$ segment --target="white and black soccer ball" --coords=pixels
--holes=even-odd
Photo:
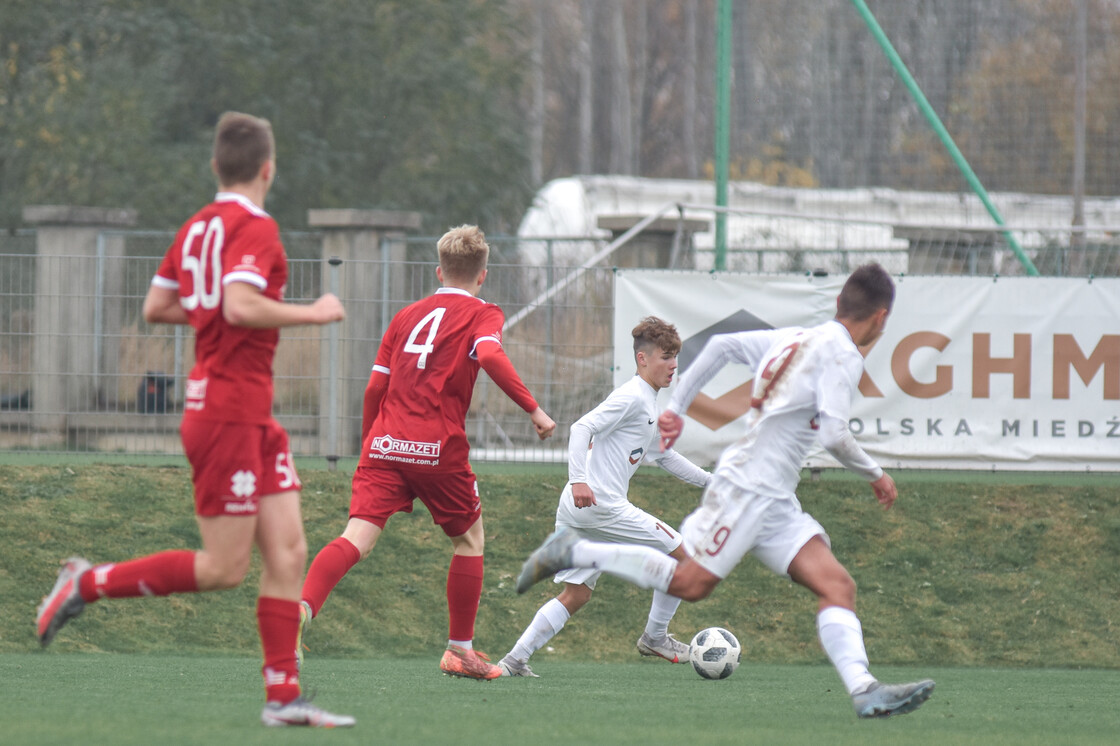
[[[710,627],[697,633],[690,643],[690,661],[695,671],[701,676],[708,679],[724,679],[730,676],[740,664],[741,656],[741,647],[736,637],[728,630],[718,627]]]

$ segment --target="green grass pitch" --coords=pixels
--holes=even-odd
[[[939,682],[933,697],[916,713],[883,720],[857,720],[833,670],[827,666],[755,665],[747,660],[729,680],[704,681],[686,666],[648,660],[629,663],[558,662],[540,666],[541,679],[499,679],[488,683],[447,677],[437,672],[438,657],[399,659],[308,659],[303,679],[323,707],[357,716],[356,728],[327,733],[263,728],[258,721],[261,693],[256,658],[48,652],[0,656],[5,693],[0,708],[0,731],[6,744],[160,744],[392,744],[756,744],[865,746],[911,744],[1001,746],[1116,744],[1120,721],[1114,695],[1120,688],[1120,671],[1029,670],[884,667],[878,672],[891,680],[931,675]]]
[[[59,560],[75,552],[97,561],[120,560],[163,549],[198,547],[187,470],[180,465],[89,464],[74,460],[6,464],[0,459],[0,720],[0,744],[367,744],[860,744],[1118,744],[1119,738],[1120,619],[1120,480],[1116,477],[898,474],[900,500],[889,513],[879,509],[865,484],[843,477],[803,482],[798,497],[829,532],[836,552],[860,585],[859,607],[874,674],[886,681],[936,678],[934,697],[914,714],[881,721],[859,721],[815,637],[815,603],[808,593],[747,560],[703,603],[682,605],[670,629],[682,640],[713,624],[731,629],[744,645],[744,664],[726,681],[704,681],[687,667],[639,659],[633,648],[649,609],[649,592],[604,577],[591,601],[532,662],[541,679],[480,682],[443,677],[436,668],[446,637],[445,583],[449,545],[424,510],[394,518],[374,553],[341,582],[305,639],[310,649],[302,681],[324,707],[358,717],[357,728],[329,733],[266,729],[258,722],[263,696],[253,609],[258,568],[240,588],[226,592],[94,603],[43,652],[34,637],[34,606],[53,583]],[[543,582],[521,597],[511,587],[521,561],[550,531],[563,469],[479,470],[487,539],[486,575],[475,643],[497,658],[509,649],[537,608],[557,590]],[[305,522],[311,554],[337,535],[346,521],[348,475],[303,468]],[[634,501],[675,524],[695,505],[699,492],[645,469],[633,481]]]

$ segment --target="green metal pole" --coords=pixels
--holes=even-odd
[[[997,225],[1004,226],[1002,217],[985,189],[909,71],[866,4],[864,0],[851,0],[890,62],[918,104],[920,109],[951,156],[962,174],[979,198]],[[1002,232],[1008,244],[1030,276],[1039,276],[1039,271],[1008,230]]]
[[[730,75],[732,20],[732,0],[719,0],[717,14],[716,104],[715,119],[715,172],[716,206],[727,208],[728,198],[730,100]],[[715,216],[715,270],[722,271],[727,269],[727,238],[726,234],[727,212],[718,210]]]

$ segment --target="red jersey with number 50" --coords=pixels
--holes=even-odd
[[[268,214],[241,195],[223,192],[182,226],[151,282],[156,286],[178,290],[180,301],[196,334],[195,361],[187,382],[185,416],[220,421],[235,421],[247,424],[270,422],[273,394],[272,363],[279,336],[279,329],[256,329],[230,325],[224,318],[221,307],[224,288],[232,282],[248,282],[269,298],[280,302],[287,279],[287,263],[277,224]]]
[[[465,431],[465,420],[480,367],[475,350],[479,341],[490,340],[500,343],[504,314],[497,305],[487,303],[462,290],[442,288],[433,295],[409,305],[394,316],[379,347],[374,368],[388,376],[388,387],[363,445],[362,466],[379,465],[447,471],[464,467],[468,464],[469,446]]]

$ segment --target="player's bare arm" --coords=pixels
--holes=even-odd
[[[586,508],[597,504],[593,491],[588,484],[580,482],[576,482],[572,484],[572,491],[573,501],[576,508]]]
[[[879,478],[871,483],[875,496],[884,509],[890,509],[897,498],[897,489],[894,480],[889,475],[885,473]]]
[[[302,325],[323,325],[345,319],[345,312],[339,299],[330,292],[308,305],[282,302],[266,297],[254,286],[244,282],[232,282],[224,288],[222,305],[223,315],[227,322],[235,326],[255,328],[275,328]]]
[[[186,312],[182,307],[177,289],[150,285],[145,298],[142,311],[144,320],[149,323],[188,324],[189,320]]]
[[[680,436],[683,430],[684,421],[680,415],[667,409],[659,416],[658,425],[660,436],[660,448],[663,453],[672,447]]]
[[[539,407],[529,415],[535,430],[540,440],[544,440],[552,436],[556,427],[556,423]]]

